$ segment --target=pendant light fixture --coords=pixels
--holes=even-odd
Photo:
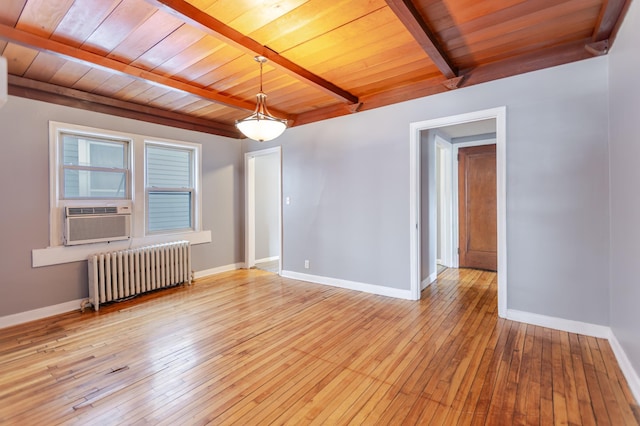
[[[260,142],[272,140],[281,135],[287,127],[287,121],[272,116],[268,111],[266,104],[267,95],[263,92],[262,81],[263,64],[267,62],[267,58],[261,56],[257,56],[253,59],[260,63],[260,90],[257,96],[257,103],[256,108],[253,114],[243,119],[236,121],[236,126],[243,134],[249,138]]]

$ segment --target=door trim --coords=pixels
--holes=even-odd
[[[457,192],[453,186],[453,171],[457,173],[457,169],[454,170],[454,161],[456,151],[454,145],[437,134],[435,134],[435,146],[436,164],[439,164],[440,170],[440,186],[435,189],[440,194],[440,204],[438,205],[437,220],[437,228],[440,235],[441,253],[441,261],[444,267],[457,267],[457,251],[454,236],[456,235],[454,229],[454,211],[457,205],[454,201]],[[442,154],[440,158],[438,156],[438,149]]]
[[[277,154],[278,158],[278,215],[279,219],[278,228],[278,233],[280,237],[280,246],[278,275],[281,274],[283,262],[283,232],[282,209],[282,157],[281,146],[244,153],[244,173],[245,195],[245,268],[250,268],[255,266],[255,169],[255,157]]]
[[[419,300],[421,295],[420,282],[421,271],[420,266],[420,153],[421,131],[452,125],[487,119],[496,119],[497,204],[498,264],[498,316],[505,318],[507,311],[507,250],[506,221],[507,217],[506,202],[506,106],[496,108],[418,122],[410,123],[410,160],[409,169],[410,181],[409,185],[410,193],[409,219],[410,239],[410,292],[412,300]]]

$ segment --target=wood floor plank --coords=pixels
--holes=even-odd
[[[472,424],[484,424],[489,414],[491,407],[494,402],[493,396],[497,386],[504,384],[505,370],[501,365],[502,356],[508,343],[513,341],[512,327],[517,327],[516,323],[508,322],[498,337],[495,347],[488,348],[491,356],[486,374],[481,377],[482,383],[482,388],[474,412]],[[502,389],[498,388],[498,399],[502,396]]]
[[[516,323],[512,325],[500,354],[495,358],[497,366],[494,383],[492,385],[493,389],[491,394],[491,398],[488,402],[488,407],[487,414],[489,423],[503,423],[507,419],[511,418],[511,413],[506,413],[505,410],[507,407],[504,401],[508,398],[509,371],[511,363],[511,357],[515,350],[520,325]]]
[[[597,371],[594,362],[594,360],[588,340],[590,338],[583,336],[579,336],[579,339],[583,361],[586,382],[590,401],[596,421],[596,424],[601,425],[609,425],[611,424],[604,399],[597,376]]]
[[[497,278],[494,272],[448,268],[424,291],[420,301],[406,301],[292,280],[259,270],[232,271],[197,281],[194,285],[163,290],[121,303],[102,306],[100,312],[71,313],[0,330],[0,424],[190,424],[340,424],[433,424],[444,425],[499,424],[640,425],[635,413],[640,413],[607,341],[510,321],[497,318]]]
[[[558,349],[561,351],[562,365],[564,380],[565,398],[567,410],[567,419],[569,425],[581,425],[581,418],[578,394],[576,385],[577,381],[574,373],[573,360],[571,354],[569,339],[569,333],[558,333],[559,340]]]
[[[533,348],[534,336],[533,334],[534,326],[525,324],[525,328],[522,347],[521,362],[521,372],[515,380],[516,389],[514,393],[513,422],[514,425],[526,425],[526,408],[528,392],[531,384],[531,371],[533,363]],[[514,381],[511,376],[509,380]]]
[[[551,335],[551,360],[552,364],[551,368],[553,400],[553,414],[554,424],[568,424],[569,420],[568,419],[566,397],[564,372],[560,338],[560,332],[556,330],[552,330]]]
[[[601,340],[598,343],[608,371],[608,376],[617,377],[618,381],[612,380],[608,380],[611,386],[617,402],[621,411],[625,423],[640,422],[640,411],[633,412],[633,408],[637,408],[634,403],[633,397],[630,393],[627,382],[618,365],[609,343]]]

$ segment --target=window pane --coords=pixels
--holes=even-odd
[[[170,188],[189,188],[192,186],[191,179],[192,174],[191,165],[191,150],[186,150],[147,145],[147,187]]]
[[[153,232],[167,230],[192,229],[191,212],[192,203],[191,198],[191,192],[149,192],[148,211],[148,228],[149,232]]]
[[[65,165],[127,169],[127,158],[126,143],[104,139],[94,138],[89,139],[83,136],[63,134],[63,160]]]
[[[98,198],[121,199],[126,198],[127,176],[125,172],[114,172],[64,169],[64,196],[66,199],[79,198]]]

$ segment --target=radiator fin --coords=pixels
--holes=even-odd
[[[179,241],[154,245],[113,252],[99,253],[89,256],[88,262],[89,270],[89,301],[97,312],[100,304],[127,298],[150,291],[160,289],[191,282],[191,249],[189,241]]]

